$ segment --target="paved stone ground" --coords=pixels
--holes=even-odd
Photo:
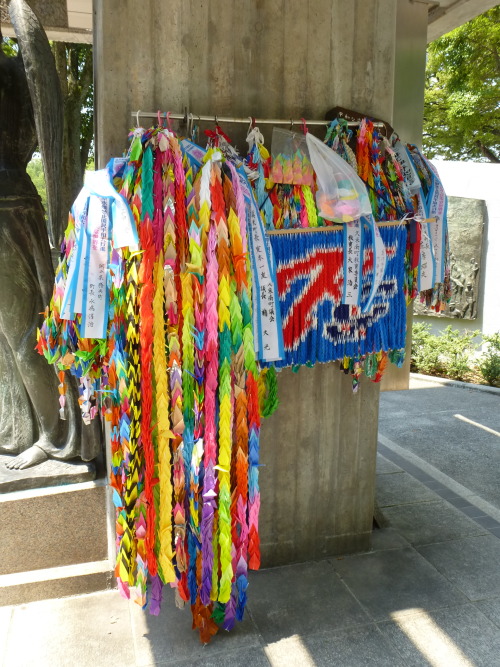
[[[111,667],[163,665],[218,667],[235,666],[332,666],[475,666],[496,667],[500,665],[500,433],[500,395],[433,383],[413,377],[410,391],[383,394],[381,399],[378,466],[378,502],[390,526],[374,531],[372,552],[252,573],[250,580],[248,614],[234,632],[217,635],[209,646],[203,647],[190,627],[190,610],[178,611],[167,599],[160,617],[151,617],[111,592],[39,602],[0,610],[0,657],[4,667]]]

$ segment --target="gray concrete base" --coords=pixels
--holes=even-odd
[[[0,606],[24,604],[25,603],[54,598],[61,598],[107,590],[116,587],[111,565],[108,560],[98,562],[81,564],[72,566],[45,569],[0,576]]]
[[[5,464],[12,460],[13,456],[0,455],[0,493],[6,493],[16,491],[53,486],[59,486],[63,484],[75,484],[94,480],[96,476],[96,469],[93,462],[76,461],[72,462],[52,460],[45,461],[32,468],[21,470],[9,470]]]
[[[3,526],[3,538],[0,542],[0,605],[22,603],[46,598],[71,595],[107,589],[111,584],[113,566],[108,559],[108,548],[106,506],[106,487],[104,481],[0,494],[0,508]]]

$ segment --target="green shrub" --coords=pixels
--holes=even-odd
[[[453,379],[462,380],[471,372],[472,353],[477,349],[477,345],[473,340],[478,334],[477,330],[473,332],[467,331],[463,332],[453,329],[451,325],[447,326],[438,336],[430,333],[431,324],[414,323],[412,333],[412,343],[411,366],[414,371],[430,375],[445,376]]]
[[[472,340],[480,333],[477,331],[467,331],[461,332],[454,329],[450,325],[441,333],[442,354],[445,360],[448,376],[453,379],[462,380],[472,371],[471,363],[473,358],[473,352],[477,349],[478,345]]]
[[[430,333],[431,325],[422,323],[414,323],[412,331],[411,371],[418,372],[430,375],[440,375],[443,371],[442,365],[439,358],[439,354],[438,337]]]
[[[492,386],[500,387],[500,331],[492,335],[487,335],[483,336],[483,342],[490,343],[487,349],[483,354],[481,361],[479,364],[479,369],[486,383]]]

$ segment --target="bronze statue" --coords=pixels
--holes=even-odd
[[[68,381],[65,421],[59,418],[59,383],[55,370],[35,350],[36,330],[40,323],[40,316],[50,299],[54,277],[49,240],[41,201],[26,171],[26,167],[38,142],[44,165],[48,200],[48,231],[52,245],[58,245],[63,227],[63,213],[60,209],[61,169],[63,130],[63,105],[59,81],[47,37],[36,16],[25,0],[10,0],[9,12],[19,44],[19,55],[9,58],[0,49],[0,453],[15,455],[6,465],[12,469],[20,469],[35,465],[49,458],[69,460],[78,457],[89,462],[99,454],[100,444],[95,427],[84,426],[81,419],[75,384]]]

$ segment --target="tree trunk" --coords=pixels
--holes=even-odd
[[[63,154],[64,202],[65,210],[68,211],[82,186],[83,180],[83,172],[81,167],[80,144],[80,130],[81,126],[80,113],[81,107],[79,97],[70,94],[65,100],[64,117],[64,143]]]
[[[54,54],[64,99],[64,129],[62,202],[64,211],[68,212],[82,186],[84,174],[93,137],[93,122],[88,123],[84,128],[82,122],[82,110],[88,96],[93,81],[92,64],[92,53],[90,47],[59,42],[53,45]]]
[[[477,144],[481,151],[482,155],[492,163],[500,163],[500,159],[491,149],[486,146],[480,141],[478,139]]]

